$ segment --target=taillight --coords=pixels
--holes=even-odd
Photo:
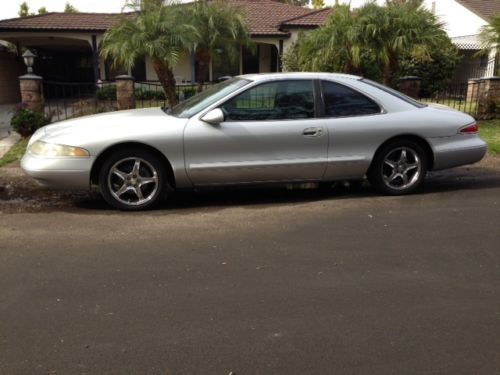
[[[475,122],[473,123],[468,125],[460,129],[459,128],[459,133],[462,134],[474,134],[479,132],[479,127],[477,123]]]

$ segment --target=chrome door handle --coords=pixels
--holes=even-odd
[[[322,136],[323,132],[322,128],[312,127],[311,128],[307,128],[303,130],[303,135],[309,137],[317,137]]]

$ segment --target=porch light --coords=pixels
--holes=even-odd
[[[27,67],[28,74],[32,74],[33,72],[33,67],[36,56],[37,55],[33,54],[30,50],[26,50],[26,52],[22,55],[24,62]]]

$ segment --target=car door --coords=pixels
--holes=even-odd
[[[362,178],[371,163],[371,158],[375,150],[383,141],[384,133],[380,130],[384,123],[384,113],[380,105],[373,99],[355,89],[340,83],[322,80],[321,89],[323,104],[322,116],[324,117],[329,136],[328,165],[325,175],[325,180],[332,180],[348,178]]]
[[[202,121],[196,116],[191,118],[185,129],[185,156],[187,173],[194,185],[230,184],[263,182],[321,180],[326,168],[327,160],[328,134],[323,120],[316,118],[314,81],[310,80],[282,80],[263,83],[252,87],[232,98],[220,106],[226,118],[221,124],[212,125]]]

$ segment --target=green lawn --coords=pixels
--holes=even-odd
[[[6,165],[14,162],[20,160],[25,152],[29,138],[27,139],[22,139],[15,145],[1,158],[0,159],[0,167],[2,167]]]
[[[490,154],[500,154],[500,118],[495,120],[491,120],[479,121],[480,131],[480,137],[488,143],[488,149]]]

